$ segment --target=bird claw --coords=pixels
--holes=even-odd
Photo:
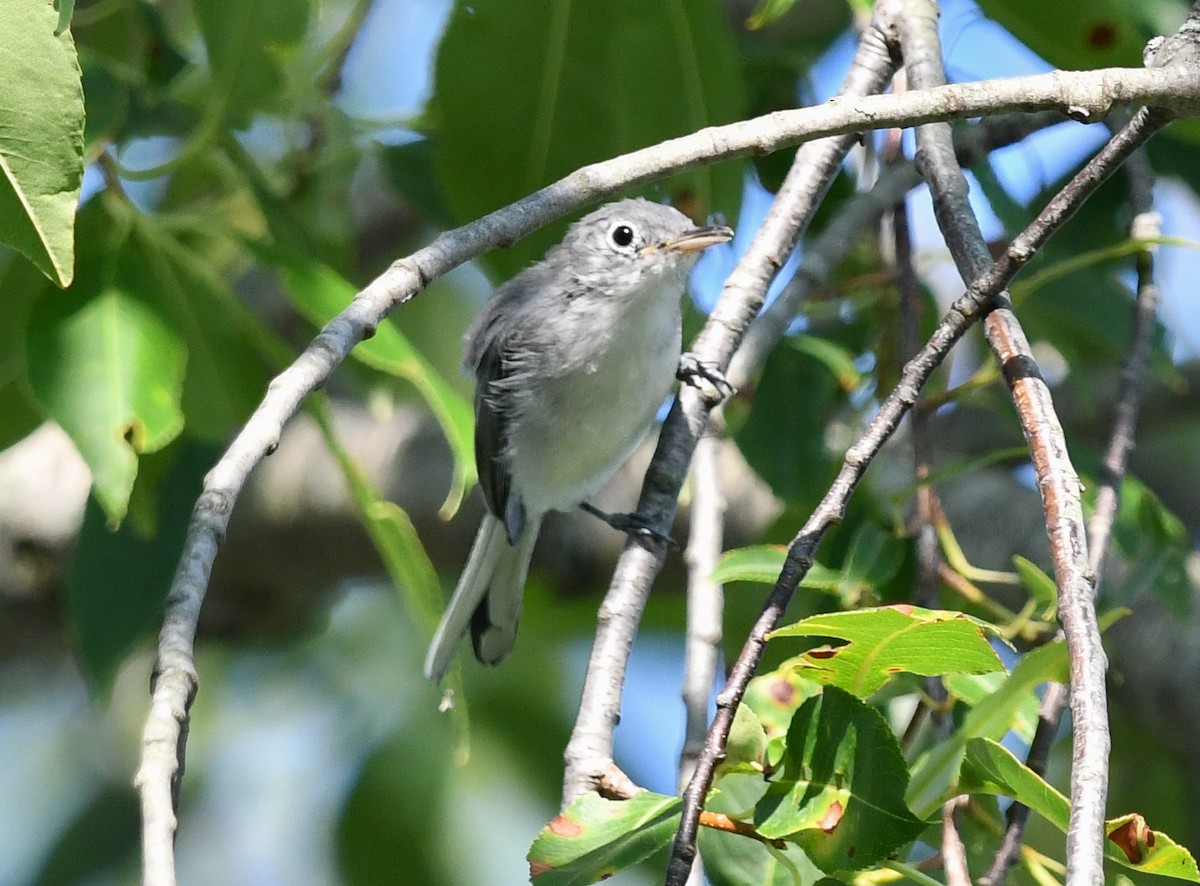
[[[584,501],[579,507],[585,512],[599,519],[615,530],[633,536],[649,539],[673,548],[678,548],[678,544],[668,533],[653,525],[644,517],[636,513],[607,513]]]
[[[717,363],[710,361],[703,361],[691,352],[686,352],[681,355],[676,375],[679,380],[700,390],[705,397],[716,404],[734,395],[735,390]],[[711,388],[715,397],[708,392]]]

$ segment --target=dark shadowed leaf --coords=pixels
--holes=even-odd
[[[825,871],[856,870],[872,865],[915,838],[927,825],[911,813],[903,800],[908,781],[907,767],[893,733],[879,713],[837,687],[827,687],[798,710],[789,729],[780,773],[756,808],[755,825],[763,836],[796,842],[820,869]]]
[[[631,0],[572,4],[543,0],[459,0],[438,52],[435,93],[430,110],[436,129],[436,164],[446,198],[459,223],[499,208],[587,164],[739,117],[745,102],[735,47],[719,4],[708,0],[687,3],[647,4]],[[699,221],[715,211],[736,219],[742,184],[742,165],[729,163],[678,176],[657,189]],[[529,263],[561,237],[561,225],[531,235],[508,251],[490,253],[484,260],[505,277]]]

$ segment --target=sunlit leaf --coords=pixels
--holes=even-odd
[[[736,581],[748,581],[772,584],[777,580],[786,558],[786,547],[778,545],[761,545],[725,551],[709,579],[714,582],[723,584]],[[799,587],[836,593],[841,577],[839,573],[814,562]]]
[[[1035,811],[1065,834],[1068,828],[1070,808],[1068,799],[1022,763],[1010,751],[994,741],[978,738],[967,744],[959,787],[963,792],[992,794],[1014,798]],[[1146,873],[1173,877],[1191,882],[1200,882],[1200,872],[1191,853],[1164,833],[1150,829],[1142,815],[1136,813],[1109,820],[1105,826],[1105,851],[1109,858],[1127,867]]]
[[[0,92],[0,242],[22,254],[59,286],[69,285],[74,275],[73,223],[82,183],[84,108],[80,69],[70,31],[56,33],[57,17],[51,3],[26,0],[0,0],[0,82],[5,86]]]
[[[952,673],[983,673],[1001,670],[1003,666],[988,640],[989,635],[996,637],[996,629],[985,622],[958,612],[934,611],[906,605],[834,613],[812,616],[772,632],[770,640],[788,637],[827,637],[844,641],[844,645],[811,649],[791,661],[804,677],[839,687],[860,697],[867,697],[879,689],[895,674],[905,672],[928,676]]]
[[[681,802],[679,798],[643,792],[627,800],[607,800],[590,791],[576,800],[539,833],[529,852],[531,880],[537,886],[571,886],[594,883],[646,857],[669,842],[677,827]]]

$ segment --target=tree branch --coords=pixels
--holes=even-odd
[[[1069,648],[1074,749],[1071,783],[1071,810],[1067,839],[1067,884],[1103,883],[1104,810],[1107,793],[1109,739],[1105,674],[1107,664],[1097,624],[1078,477],[1068,455],[1065,438],[1048,387],[1042,378],[1023,331],[1005,294],[1000,294],[984,321],[986,335],[1007,380],[1028,444],[1044,507],[1059,593],[1060,618]],[[968,198],[969,186],[955,158],[948,123],[934,122],[917,126],[918,163],[931,189],[937,221],[963,279],[972,282],[982,277],[993,264]],[[937,30],[937,7],[933,0],[910,0],[901,22],[901,41],[910,81],[918,88],[938,87],[945,82]],[[1143,140],[1159,127],[1145,124],[1152,115],[1141,113]],[[1120,164],[1112,162],[1102,170],[1106,177]]]
[[[1156,322],[1158,292],[1154,277],[1154,246],[1148,246],[1137,254],[1136,263],[1138,277],[1131,340],[1122,369],[1116,400],[1114,423],[1098,483],[1097,500],[1088,528],[1089,567],[1096,587],[1100,586],[1119,499],[1119,492],[1133,445],[1145,371],[1150,354]],[[1161,220],[1152,209],[1153,172],[1143,150],[1137,150],[1124,165],[1129,181],[1130,203],[1136,213],[1130,232],[1131,238],[1147,240],[1160,236]],[[1058,683],[1049,683],[1039,709],[1039,720],[1025,763],[1036,774],[1043,775],[1068,699],[1066,687]],[[1018,858],[1030,808],[1015,800],[1008,812],[1004,837],[987,872],[979,881],[982,886],[999,886],[1005,882],[1009,871]]]
[[[1073,214],[1124,159],[1162,125],[1165,116],[1145,111],[1138,113],[1139,127],[1110,141],[1009,246],[1004,254],[950,309],[920,353],[905,366],[899,384],[886,399],[862,436],[846,453],[843,464],[829,491],[789,546],[785,564],[733,668],[724,690],[717,697],[718,708],[695,774],[684,799],[682,831],[711,786],[715,763],[727,738],[733,715],[760,660],[769,633],[778,623],[798,585],[812,566],[814,552],[828,529],[842,518],[847,501],[869,464],[915,402],[921,387],[969,327],[991,309],[1014,276]],[[682,885],[685,877],[678,877],[673,867],[668,870],[668,886]],[[672,859],[680,852],[678,834]]]
[[[196,625],[212,567],[234,505],[252,468],[276,447],[282,428],[310,392],[323,385],[356,343],[369,336],[383,317],[437,278],[489,248],[507,245],[561,216],[624,189],[717,160],[768,152],[812,139],[848,134],[878,126],[906,125],[927,120],[962,118],[1014,110],[1055,109],[1093,120],[1115,108],[1150,103],[1187,114],[1200,105],[1200,80],[1193,65],[1179,62],[1153,71],[1122,69],[1044,75],[959,85],[899,96],[848,99],[708,129],[584,168],[513,204],[436,238],[430,245],[396,263],[358,294],[346,310],[330,321],[292,365],[273,380],[261,404],[207,477],[196,506],[168,597],[152,685],[152,701],[143,733],[142,761],[136,778],[143,809],[144,880],[151,884],[174,884],[173,840],[177,789],[183,770],[188,714],[198,684],[192,655]],[[681,397],[693,412],[701,411],[689,388]],[[683,476],[682,464],[667,466],[669,474]]]

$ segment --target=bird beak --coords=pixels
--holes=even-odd
[[[724,225],[717,225],[694,229],[677,238],[645,247],[639,252],[644,255],[651,254],[660,251],[670,251],[686,254],[697,253],[714,245],[730,241],[734,235],[733,229]]]

